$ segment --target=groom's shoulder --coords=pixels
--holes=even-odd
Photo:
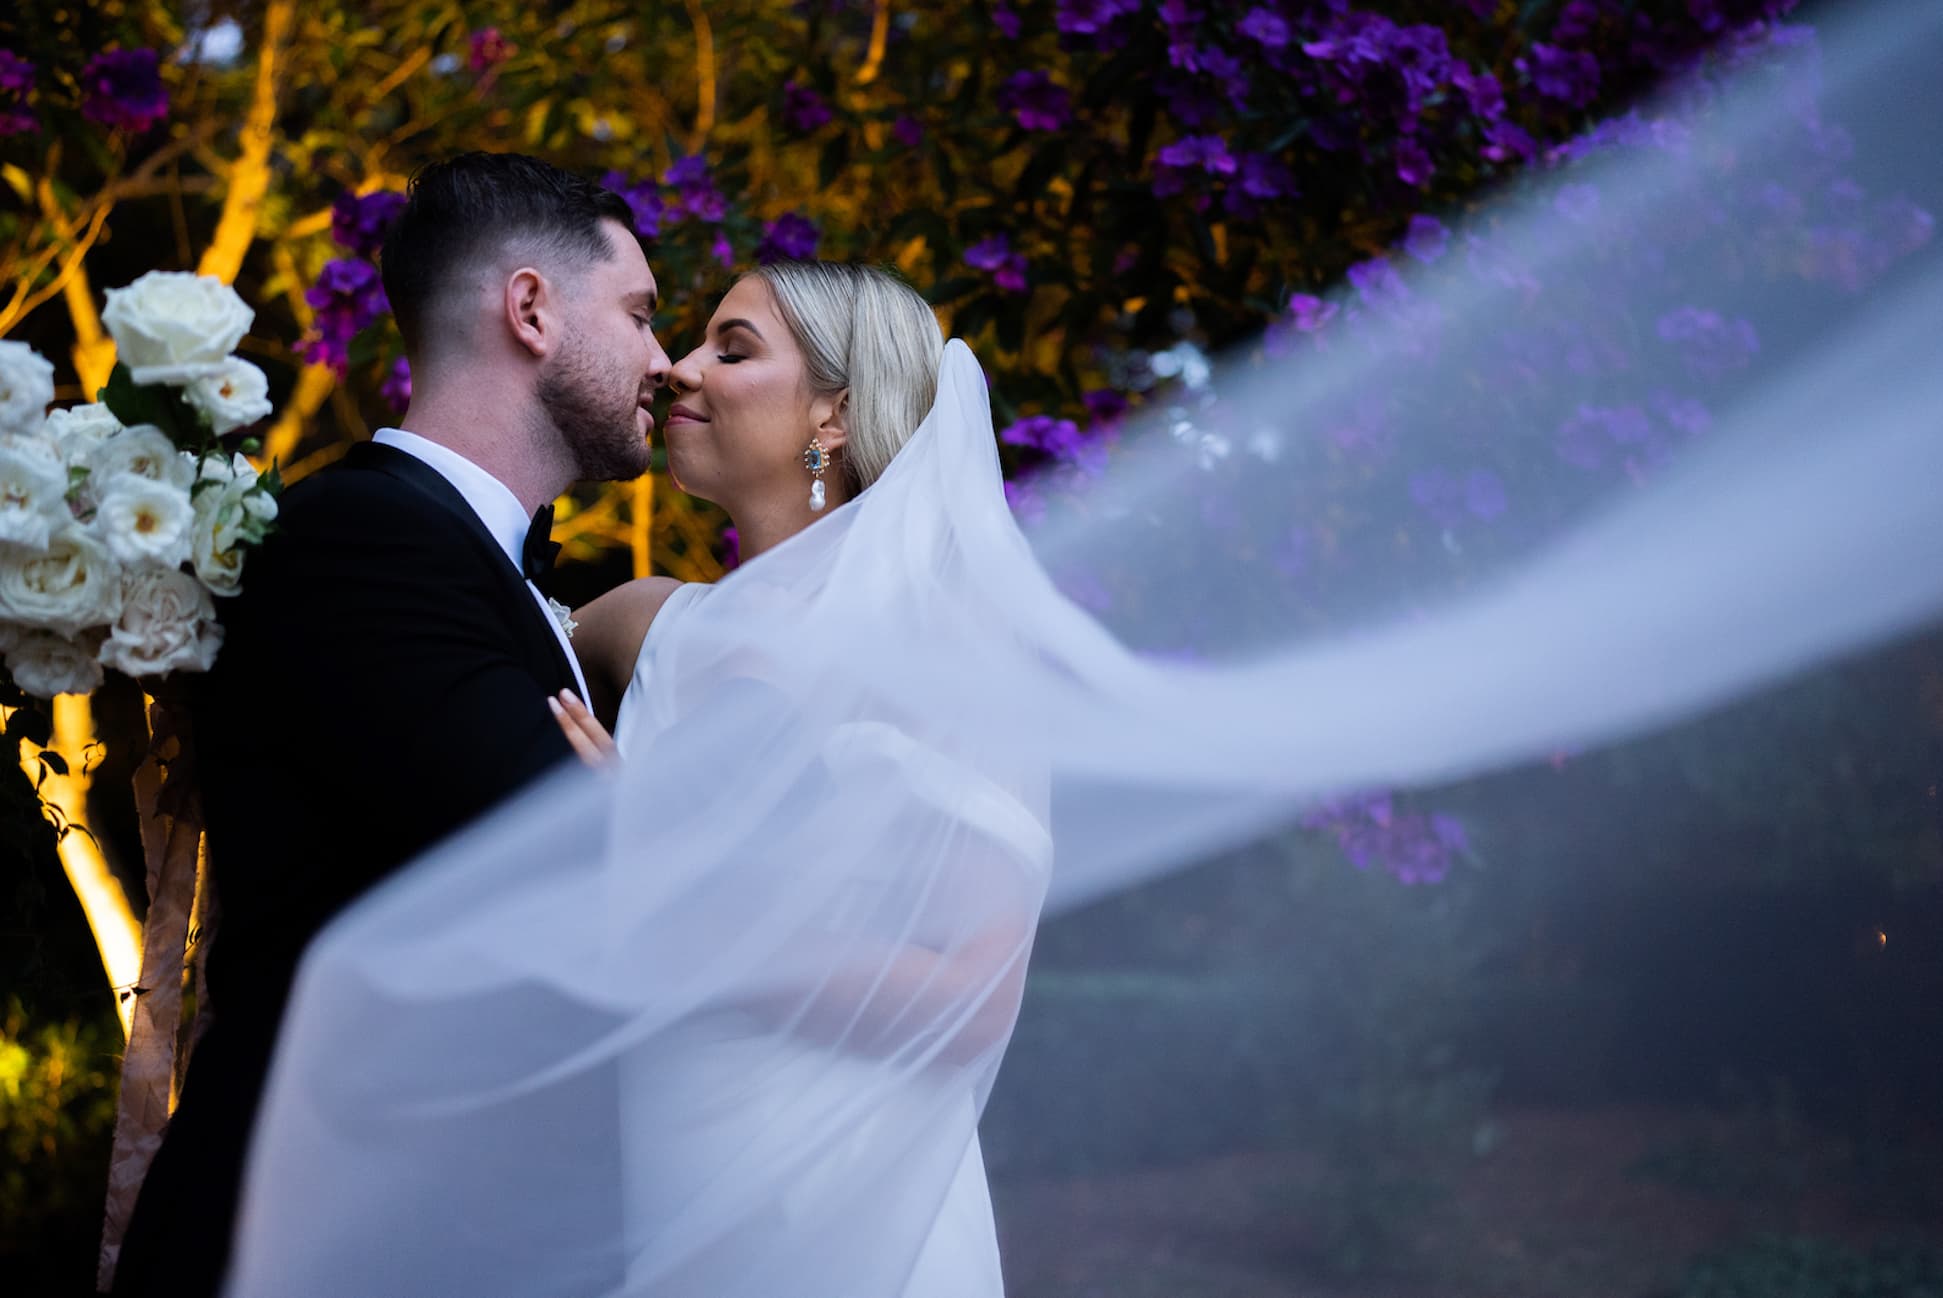
[[[374,531],[439,532],[439,507],[412,483],[377,469],[355,453],[292,484],[280,502],[279,529],[293,536],[330,535],[346,531],[369,533]]]

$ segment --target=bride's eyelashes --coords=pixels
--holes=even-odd
[[[718,354],[717,360],[722,363],[735,363],[747,358],[737,354]]]

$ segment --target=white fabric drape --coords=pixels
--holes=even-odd
[[[1589,334],[1636,309],[1640,267],[1609,253],[1613,227],[1647,231],[1682,299],[1738,309],[1757,325],[1772,366],[1712,390],[1712,431],[1650,474],[1593,479],[1550,451],[1559,410],[1656,398],[1681,360],[1601,370],[1536,367],[1513,409],[1480,383],[1482,358],[1522,346],[1524,286],[1457,263],[1411,281],[1409,310],[1367,314],[1339,343],[1218,375],[1219,408],[1157,415],[1175,433],[1130,431],[1106,473],[1023,535],[1004,502],[983,374],[963,344],[948,345],[935,409],[878,485],[708,591],[684,598],[652,632],[621,735],[630,759],[615,773],[569,772],[444,846],[354,907],[318,940],[303,967],[256,1136],[229,1293],[243,1296],[648,1294],[816,1298],[988,1293],[974,1127],[1007,1041],[1037,917],[1287,824],[1306,801],[1366,786],[1423,784],[1637,733],[1708,708],[1806,666],[1917,628],[1943,613],[1943,268],[1933,249],[1912,253],[1869,294],[1744,289],[1758,231],[1715,221],[1703,243],[1684,228],[1705,168],[1731,153],[1742,173],[1792,175],[1788,87],[1758,74],[1693,115],[1681,149],[1619,150],[1514,196],[1470,225],[1478,249],[1512,250]],[[1311,452],[1319,436],[1376,393],[1395,455],[1435,463],[1458,429],[1484,422],[1533,524],[1502,549],[1447,536],[1471,561],[1398,575],[1372,555],[1365,618],[1322,622],[1263,565],[1336,461]],[[1826,46],[1824,87],[1917,121],[1938,103],[1939,16],[1892,3]],[[1877,185],[1929,159],[1928,144],[1862,112],[1852,166]],[[1564,222],[1553,205],[1563,185],[1597,185],[1609,225]],[[1063,597],[1048,574],[1111,575],[1100,618]]]

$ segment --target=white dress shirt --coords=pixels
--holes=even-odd
[[[432,468],[458,491],[503,550],[517,571],[523,571],[522,550],[532,520],[511,489],[476,464],[451,449],[410,432],[393,428],[378,429],[371,441],[402,451]],[[571,668],[582,701],[589,699],[584,676],[564,629],[545,597],[530,580],[525,583],[558,641]]]

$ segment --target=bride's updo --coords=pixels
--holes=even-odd
[[[827,261],[781,261],[748,272],[770,289],[778,310],[799,345],[813,392],[822,395],[849,389],[847,441],[841,457],[853,493],[869,486],[887,467],[930,410],[934,400],[944,340],[932,308],[917,291],[889,271],[872,265]]]

